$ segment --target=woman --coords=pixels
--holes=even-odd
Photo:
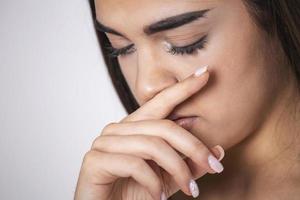
[[[96,0],[90,2],[101,47],[111,78],[120,98],[128,113],[124,119],[107,125],[93,143],[90,151],[85,154],[75,193],[75,200],[100,200],[185,199],[199,198],[203,200],[222,199],[290,199],[300,199],[300,122],[299,118],[300,64],[300,2],[296,0],[259,1],[255,0],[237,0],[215,1],[189,0]]]

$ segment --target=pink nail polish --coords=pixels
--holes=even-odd
[[[224,168],[222,164],[218,161],[219,160],[212,155],[209,155],[208,158],[208,162],[210,166],[215,172],[220,173],[222,172]]]
[[[192,178],[189,183],[189,185],[190,191],[193,197],[195,198],[199,196],[199,189],[197,184]]]
[[[207,71],[208,67],[208,65],[201,67],[196,70],[194,74],[195,77],[199,77],[200,76]]]

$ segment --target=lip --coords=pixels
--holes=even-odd
[[[181,118],[185,118],[196,117],[195,115],[188,115],[190,116],[186,115],[177,113],[171,113],[167,118],[173,121]]]
[[[175,123],[187,130],[191,130],[196,120],[197,119],[199,118],[195,116],[191,116],[189,117],[185,117],[179,118],[175,120],[173,120]]]

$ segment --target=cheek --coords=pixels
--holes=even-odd
[[[198,104],[199,111],[203,117],[206,123],[199,124],[199,131],[203,140],[210,144],[222,144],[227,148],[238,143],[256,129],[264,119],[264,117],[270,110],[272,104],[280,88],[278,77],[275,70],[276,63],[267,57],[267,46],[265,40],[260,32],[253,28],[249,32],[249,27],[241,27],[235,36],[226,31],[212,39],[211,47],[206,53],[207,62],[211,66],[211,76],[205,92],[199,94],[199,96],[194,98],[195,104]],[[241,30],[248,30],[246,33]]]
[[[201,113],[206,121],[201,128],[201,130],[205,130],[205,132],[209,133],[209,140],[220,141],[226,141],[228,147],[238,142],[254,130],[263,120],[263,114],[267,113],[272,100],[272,97],[268,90],[269,87],[261,75],[257,73],[249,74],[245,74],[243,78],[239,76],[233,72],[234,73],[222,74],[214,73],[217,80],[208,93],[208,90],[199,102],[203,108]],[[230,80],[226,77],[232,78]]]
[[[210,79],[204,91],[194,98],[195,100],[201,116],[203,116],[204,123],[200,124],[199,130],[203,135],[203,139],[209,144],[222,144],[227,148],[239,142],[257,128],[264,119],[264,117],[270,109],[276,94],[275,88],[270,77],[265,76],[265,71],[260,67],[253,67],[253,65],[244,63],[243,65],[233,66],[227,69],[222,69],[226,67],[226,61],[219,65],[215,65],[215,70],[212,71]]]

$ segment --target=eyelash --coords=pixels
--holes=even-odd
[[[109,57],[115,57],[128,55],[132,53],[137,49],[134,48],[134,44],[132,44],[123,48],[118,49],[111,46],[107,46],[106,49],[108,50],[109,54],[108,53]]]
[[[206,43],[207,43],[207,35],[206,35],[195,42],[189,45],[184,46],[180,47],[175,46],[171,46],[169,50],[167,51],[173,55],[177,55],[178,54],[183,55],[185,54],[190,55],[194,53],[199,49],[200,50],[204,48]],[[135,47],[134,49],[134,44],[132,44],[128,46],[123,48],[117,49],[111,46],[106,47],[109,52],[109,57],[113,57],[124,56],[128,55],[132,53],[137,49]]]

